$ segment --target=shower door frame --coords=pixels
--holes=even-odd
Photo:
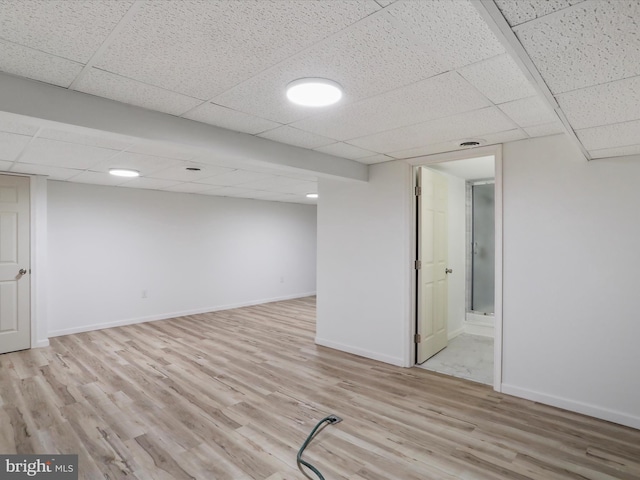
[[[473,187],[479,185],[494,185],[494,200],[495,198],[495,178],[486,179],[470,180],[466,182],[466,226],[465,230],[466,238],[466,247],[465,268],[466,272],[465,285],[465,312],[481,316],[489,316],[493,319],[494,313],[487,315],[487,313],[473,309],[473,216]],[[495,221],[495,206],[494,208],[494,223]],[[495,293],[494,295],[494,303],[495,301]],[[495,303],[494,305],[494,311],[495,313]]]

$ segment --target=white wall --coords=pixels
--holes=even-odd
[[[638,273],[640,269],[638,207],[640,203],[640,162],[620,160],[583,162],[563,135],[505,144],[503,152],[503,237],[504,247],[503,284],[503,391],[508,393],[640,428],[640,383],[638,379],[640,324],[638,313]],[[318,215],[318,334],[320,342],[343,350],[397,364],[409,350],[413,311],[410,296],[412,268],[409,232],[414,218],[407,214],[411,181],[410,167],[399,161],[372,167],[370,184],[321,182],[321,199]]]
[[[626,160],[583,162],[563,135],[511,143],[504,146],[504,354],[503,373],[504,391],[536,400],[579,411],[640,428],[640,383],[638,373],[640,362],[640,321],[638,313],[638,274],[640,267],[638,209],[640,205],[640,163]]]
[[[48,311],[49,335],[54,336],[112,325],[123,324],[307,295],[315,293],[316,261],[316,206],[89,185],[50,181],[48,185]],[[142,290],[147,290],[147,298],[142,298]]]
[[[397,365],[407,365],[410,331],[406,320],[410,315],[411,274],[409,269],[414,257],[411,251],[411,243],[407,223],[410,216],[412,196],[409,187],[411,183],[411,167],[403,162],[389,162],[370,167],[368,184],[364,184],[321,179],[319,184],[318,227],[318,294],[317,343]]]

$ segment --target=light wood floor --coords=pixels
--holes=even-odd
[[[317,420],[332,412],[344,418],[342,423],[325,428],[307,450],[307,456],[329,480],[522,479],[640,479],[640,431],[495,393],[487,386],[414,368],[402,369],[313,345],[315,301],[309,298],[54,338],[49,348],[0,355],[0,453],[79,453],[80,479],[264,479],[304,479],[295,466],[296,451]]]

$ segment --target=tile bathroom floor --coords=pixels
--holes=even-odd
[[[490,385],[493,385],[493,338],[468,334],[461,334],[450,340],[446,348],[419,366],[421,368]]]

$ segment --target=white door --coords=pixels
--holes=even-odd
[[[418,179],[420,188],[418,204],[418,290],[417,357],[418,363],[422,363],[447,346],[448,338],[447,320],[448,312],[447,266],[448,258],[447,220],[448,206],[448,189],[446,177],[420,166]]]
[[[29,277],[30,261],[29,178],[16,176],[0,175],[0,353],[3,353],[30,348],[30,282]]]

